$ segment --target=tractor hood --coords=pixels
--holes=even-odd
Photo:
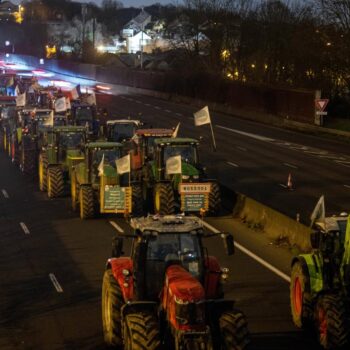
[[[188,163],[182,162],[182,175],[189,176],[194,176],[199,175],[199,170],[193,165]]]

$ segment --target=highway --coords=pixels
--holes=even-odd
[[[131,232],[129,224],[122,218],[110,216],[83,222],[71,211],[69,198],[48,199],[46,194],[39,192],[37,183],[26,177],[13,165],[5,154],[0,152],[0,163],[0,349],[10,350],[15,349],[104,349],[101,320],[101,285],[105,263],[110,254],[112,237],[120,231]],[[350,181],[348,177],[350,154],[346,143],[276,128],[217,113],[211,113],[217,142],[217,153],[212,150],[208,126],[194,128],[193,117],[194,107],[139,95],[113,94],[102,94],[98,96],[98,106],[108,108],[109,118],[139,117],[152,127],[174,127],[181,121],[179,136],[203,137],[201,144],[202,162],[208,166],[209,173],[227,187],[244,193],[293,217],[298,213],[306,221],[320,195],[325,193],[327,211],[336,212],[349,208]],[[223,230],[234,233],[237,244],[236,254],[229,258],[224,256],[222,243],[219,238],[209,238],[207,245],[210,253],[219,257],[221,264],[229,268],[231,277],[225,287],[226,297],[235,299],[237,307],[246,313],[252,335],[251,349],[281,350],[294,349],[319,349],[307,335],[296,330],[291,321],[289,306],[289,287],[288,280],[291,255],[286,248],[273,245],[263,236],[249,230],[225,211],[219,217],[207,218],[206,229],[210,231]],[[289,172],[292,174],[294,190],[290,191],[285,188]]]

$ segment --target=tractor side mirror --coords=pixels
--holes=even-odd
[[[321,232],[317,230],[318,231],[312,231],[310,235],[310,240],[311,246],[314,250],[315,249],[319,248],[321,235]]]
[[[115,236],[112,241],[112,257],[117,258],[123,255],[124,254],[123,249],[123,238],[121,237]]]
[[[226,251],[226,254],[229,256],[233,255],[235,250],[234,245],[234,239],[232,234],[224,233],[221,235],[224,241],[224,247]]]

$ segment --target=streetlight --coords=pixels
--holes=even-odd
[[[8,47],[8,46],[12,46],[12,53],[16,52],[15,51],[14,44],[7,40],[5,42],[5,46]]]

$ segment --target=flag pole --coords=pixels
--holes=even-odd
[[[216,153],[216,143],[213,129],[212,124],[210,121],[210,127],[212,136],[213,148]]]

